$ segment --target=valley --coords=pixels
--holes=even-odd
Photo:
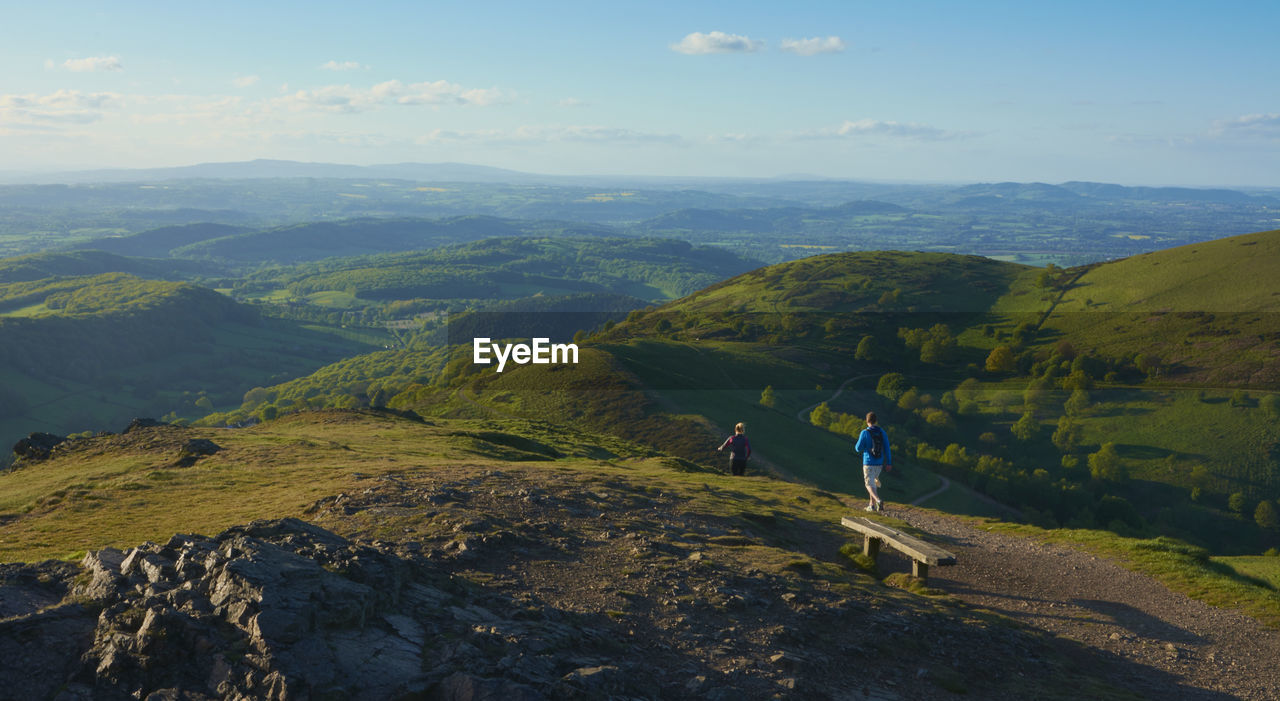
[[[950,197],[951,206],[977,206],[954,193],[895,190],[904,205],[829,204],[816,186],[804,211],[775,204],[747,213],[668,212],[645,228],[592,220],[401,216],[287,223],[187,223],[48,249],[0,260],[0,432],[8,443],[37,430],[53,450],[26,449],[0,478],[1,585],[17,603],[0,624],[36,631],[48,606],[80,640],[122,635],[136,641],[110,649],[88,641],[74,655],[49,648],[50,678],[91,679],[94,695],[133,686],[269,695],[276,681],[346,694],[359,690],[487,688],[530,698],[749,694],[828,698],[857,687],[867,698],[977,696],[984,698],[1095,698],[1265,696],[1276,684],[1244,639],[1272,640],[1280,612],[1273,571],[1280,534],[1277,429],[1280,424],[1280,329],[1274,328],[1280,231],[1265,231],[1163,248],[1107,261],[1124,246],[1074,259],[995,255],[981,235],[891,237],[906,250],[864,247],[849,219],[831,244],[780,244],[780,232],[835,225],[823,217],[913,217],[921,197]],[[396,652],[381,678],[296,666],[290,634],[264,633],[209,602],[231,600],[211,573],[181,565],[225,546],[271,553],[339,589],[390,586],[413,605],[370,597],[363,606],[383,618],[300,623],[312,645],[340,646],[353,635]],[[964,569],[914,581],[893,556],[872,570],[838,520],[866,502],[851,444],[872,409],[888,429],[897,469],[883,478],[889,523],[959,547]],[[476,365],[474,338],[501,343],[539,338],[579,348],[572,363]],[[228,666],[157,677],[148,665],[187,654],[163,636],[198,637],[224,653]],[[741,420],[755,448],[745,478],[729,478],[716,445]],[[909,649],[911,662],[858,676],[835,661]],[[993,678],[978,671],[993,648],[1027,664],[1021,677]],[[1041,205],[1063,193],[1029,186],[993,191]],[[1107,589],[1118,577],[1151,594],[1152,608]],[[1073,591],[1057,592],[1052,573],[1065,566],[1084,577]],[[107,548],[156,563],[158,575],[124,567]],[[349,564],[354,556],[401,575],[393,581]],[[477,632],[480,622],[508,632],[502,644]],[[1220,193],[1141,193],[1145,196],[1232,198]],[[873,633],[832,635],[822,620]],[[1024,558],[1051,574],[1021,577]],[[1125,239],[1142,249],[1178,238]],[[654,658],[668,671],[654,678],[641,670]],[[238,651],[264,655],[250,673]]]

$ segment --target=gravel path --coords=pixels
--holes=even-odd
[[[1280,631],[1265,628],[1254,619],[1232,611],[1216,608],[1173,592],[1156,581],[1079,550],[988,531],[943,515],[906,506],[889,509],[889,513],[924,531],[957,556],[958,566],[931,568],[929,583],[977,607],[990,609],[1029,626],[1087,645],[1132,664],[1115,665],[1115,682],[1153,698],[1219,698],[1280,699]]]

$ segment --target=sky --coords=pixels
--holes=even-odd
[[[0,171],[157,167],[263,158],[353,164],[463,162],[539,173],[771,177],[801,175],[904,182],[1091,181],[1153,185],[1280,187],[1280,2],[1204,2],[907,2],[662,2],[289,2],[46,2],[0,2]]]

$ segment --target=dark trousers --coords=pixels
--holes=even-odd
[[[744,475],[747,461],[744,459],[733,459],[731,462],[731,471],[734,476],[740,476]]]

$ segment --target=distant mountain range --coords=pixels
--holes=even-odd
[[[266,159],[258,159],[253,161],[209,163],[175,167],[139,169],[103,169],[40,173],[0,172],[0,183],[69,183],[158,181],[190,179],[316,178],[352,179],[365,178],[386,178],[406,180],[454,182],[524,182],[551,177],[486,166],[455,163],[406,163],[365,166]]]
[[[0,184],[66,184],[143,182],[210,179],[221,180],[296,178],[341,179],[389,179],[426,182],[516,184],[645,186],[655,188],[695,188],[718,192],[735,192],[742,188],[769,187],[769,196],[780,196],[776,189],[781,183],[802,183],[840,189],[842,200],[850,199],[849,186],[856,184],[869,190],[858,194],[857,199],[886,199],[897,202],[903,192],[923,193],[952,192],[957,202],[967,197],[1011,198],[1042,203],[1056,201],[1066,203],[1084,200],[1113,200],[1254,202],[1259,195],[1280,201],[1280,188],[1249,188],[1135,187],[1102,183],[1073,181],[1055,185],[1042,183],[912,184],[890,184],[798,174],[767,178],[613,175],[556,175],[525,172],[489,166],[461,163],[398,163],[367,166],[268,159],[256,159],[251,161],[206,163],[175,167],[132,169],[125,168],[43,172],[21,171],[0,171]]]

